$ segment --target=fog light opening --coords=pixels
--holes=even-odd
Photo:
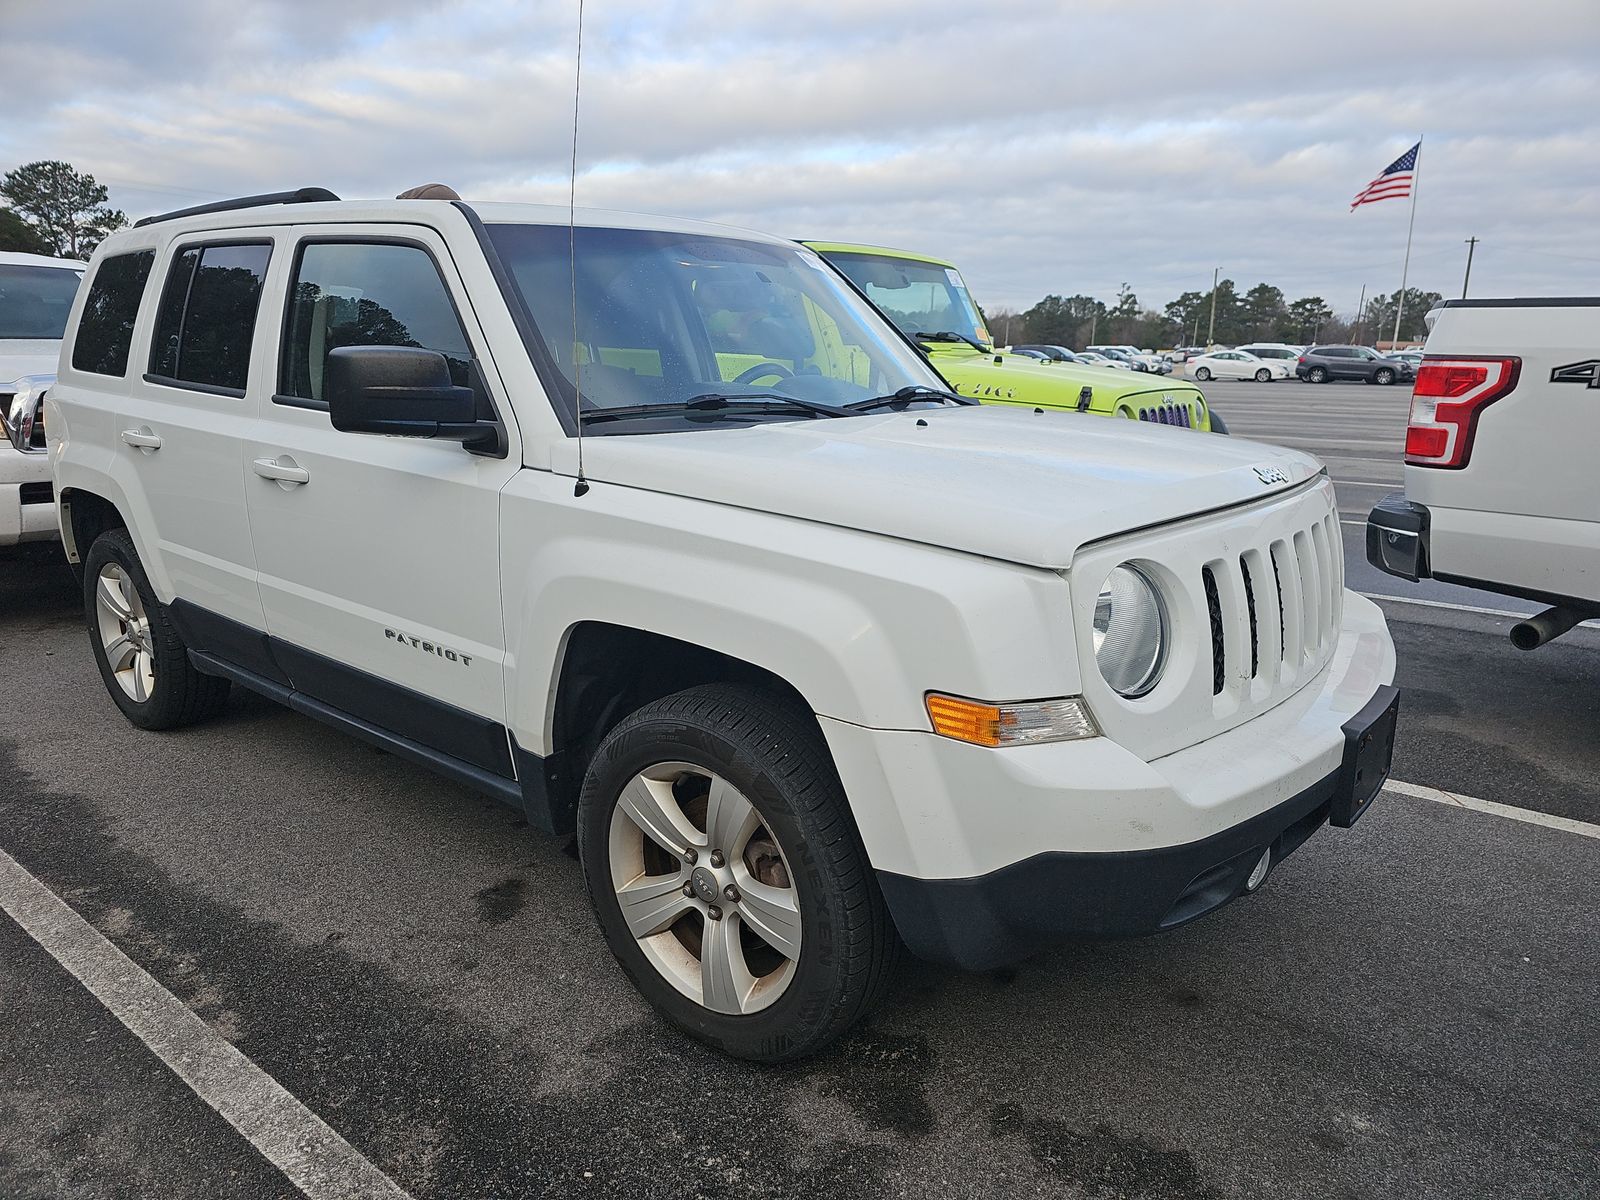
[[[1271,848],[1269,847],[1262,855],[1255,865],[1245,883],[1245,892],[1253,892],[1264,882],[1271,867]]]

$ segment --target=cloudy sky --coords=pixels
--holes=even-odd
[[[880,242],[957,260],[982,305],[1025,307],[1047,292],[1113,295],[1126,281],[1150,307],[1209,283],[1214,265],[1243,288],[1262,279],[1353,311],[1360,288],[1398,287],[1408,207],[1398,200],[1348,212],[1353,193],[1424,133],[1412,284],[1459,295],[1467,236],[1480,237],[1471,286],[1474,295],[1600,293],[1600,0],[1350,0],[1330,7],[1271,0],[947,3],[929,0],[586,0],[578,203],[717,219],[786,235]],[[577,0],[137,0],[0,0],[1,170],[38,158],[64,158],[111,186],[113,202],[133,216],[235,194],[321,184],[345,196],[391,195],[419,181],[444,180],[469,198],[566,201]]]

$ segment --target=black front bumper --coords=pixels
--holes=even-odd
[[[1385,496],[1370,512],[1366,528],[1366,554],[1369,562],[1382,571],[1414,582],[1431,576],[1430,541],[1430,513],[1426,507],[1406,499],[1404,491]]]
[[[1341,767],[1273,808],[1214,835],[1185,845],[1114,853],[1046,852],[974,878],[925,880],[880,870],[877,878],[904,943],[919,957],[976,971],[1017,962],[1049,944],[1072,940],[1129,937],[1172,929],[1216,909],[1245,893],[1247,880],[1266,850],[1273,868],[1331,819],[1346,827],[1362,815],[1387,778],[1399,692],[1386,685],[1344,727],[1347,744]]]

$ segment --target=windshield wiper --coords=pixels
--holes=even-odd
[[[912,385],[900,389],[893,393],[850,403],[844,407],[851,412],[865,412],[877,408],[886,407],[902,410],[911,403],[924,400],[951,401],[963,406],[976,405],[978,401],[952,392],[918,385]]]
[[[758,392],[739,394],[708,393],[695,396],[681,403],[668,402],[630,405],[612,408],[586,409],[583,414],[584,423],[686,413],[781,413],[785,412],[834,417],[851,415],[847,409],[774,392]]]
[[[964,343],[981,353],[986,354],[991,353],[990,348],[967,336],[953,331],[941,331],[936,333],[916,332],[910,335],[917,340],[933,342],[957,342]]]

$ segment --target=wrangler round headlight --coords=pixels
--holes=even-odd
[[[1093,644],[1099,670],[1111,689],[1130,699],[1148,693],[1160,679],[1166,662],[1168,634],[1165,606],[1157,587],[1142,570],[1130,563],[1122,563],[1111,571],[1101,587],[1096,603],[1093,624]]]

